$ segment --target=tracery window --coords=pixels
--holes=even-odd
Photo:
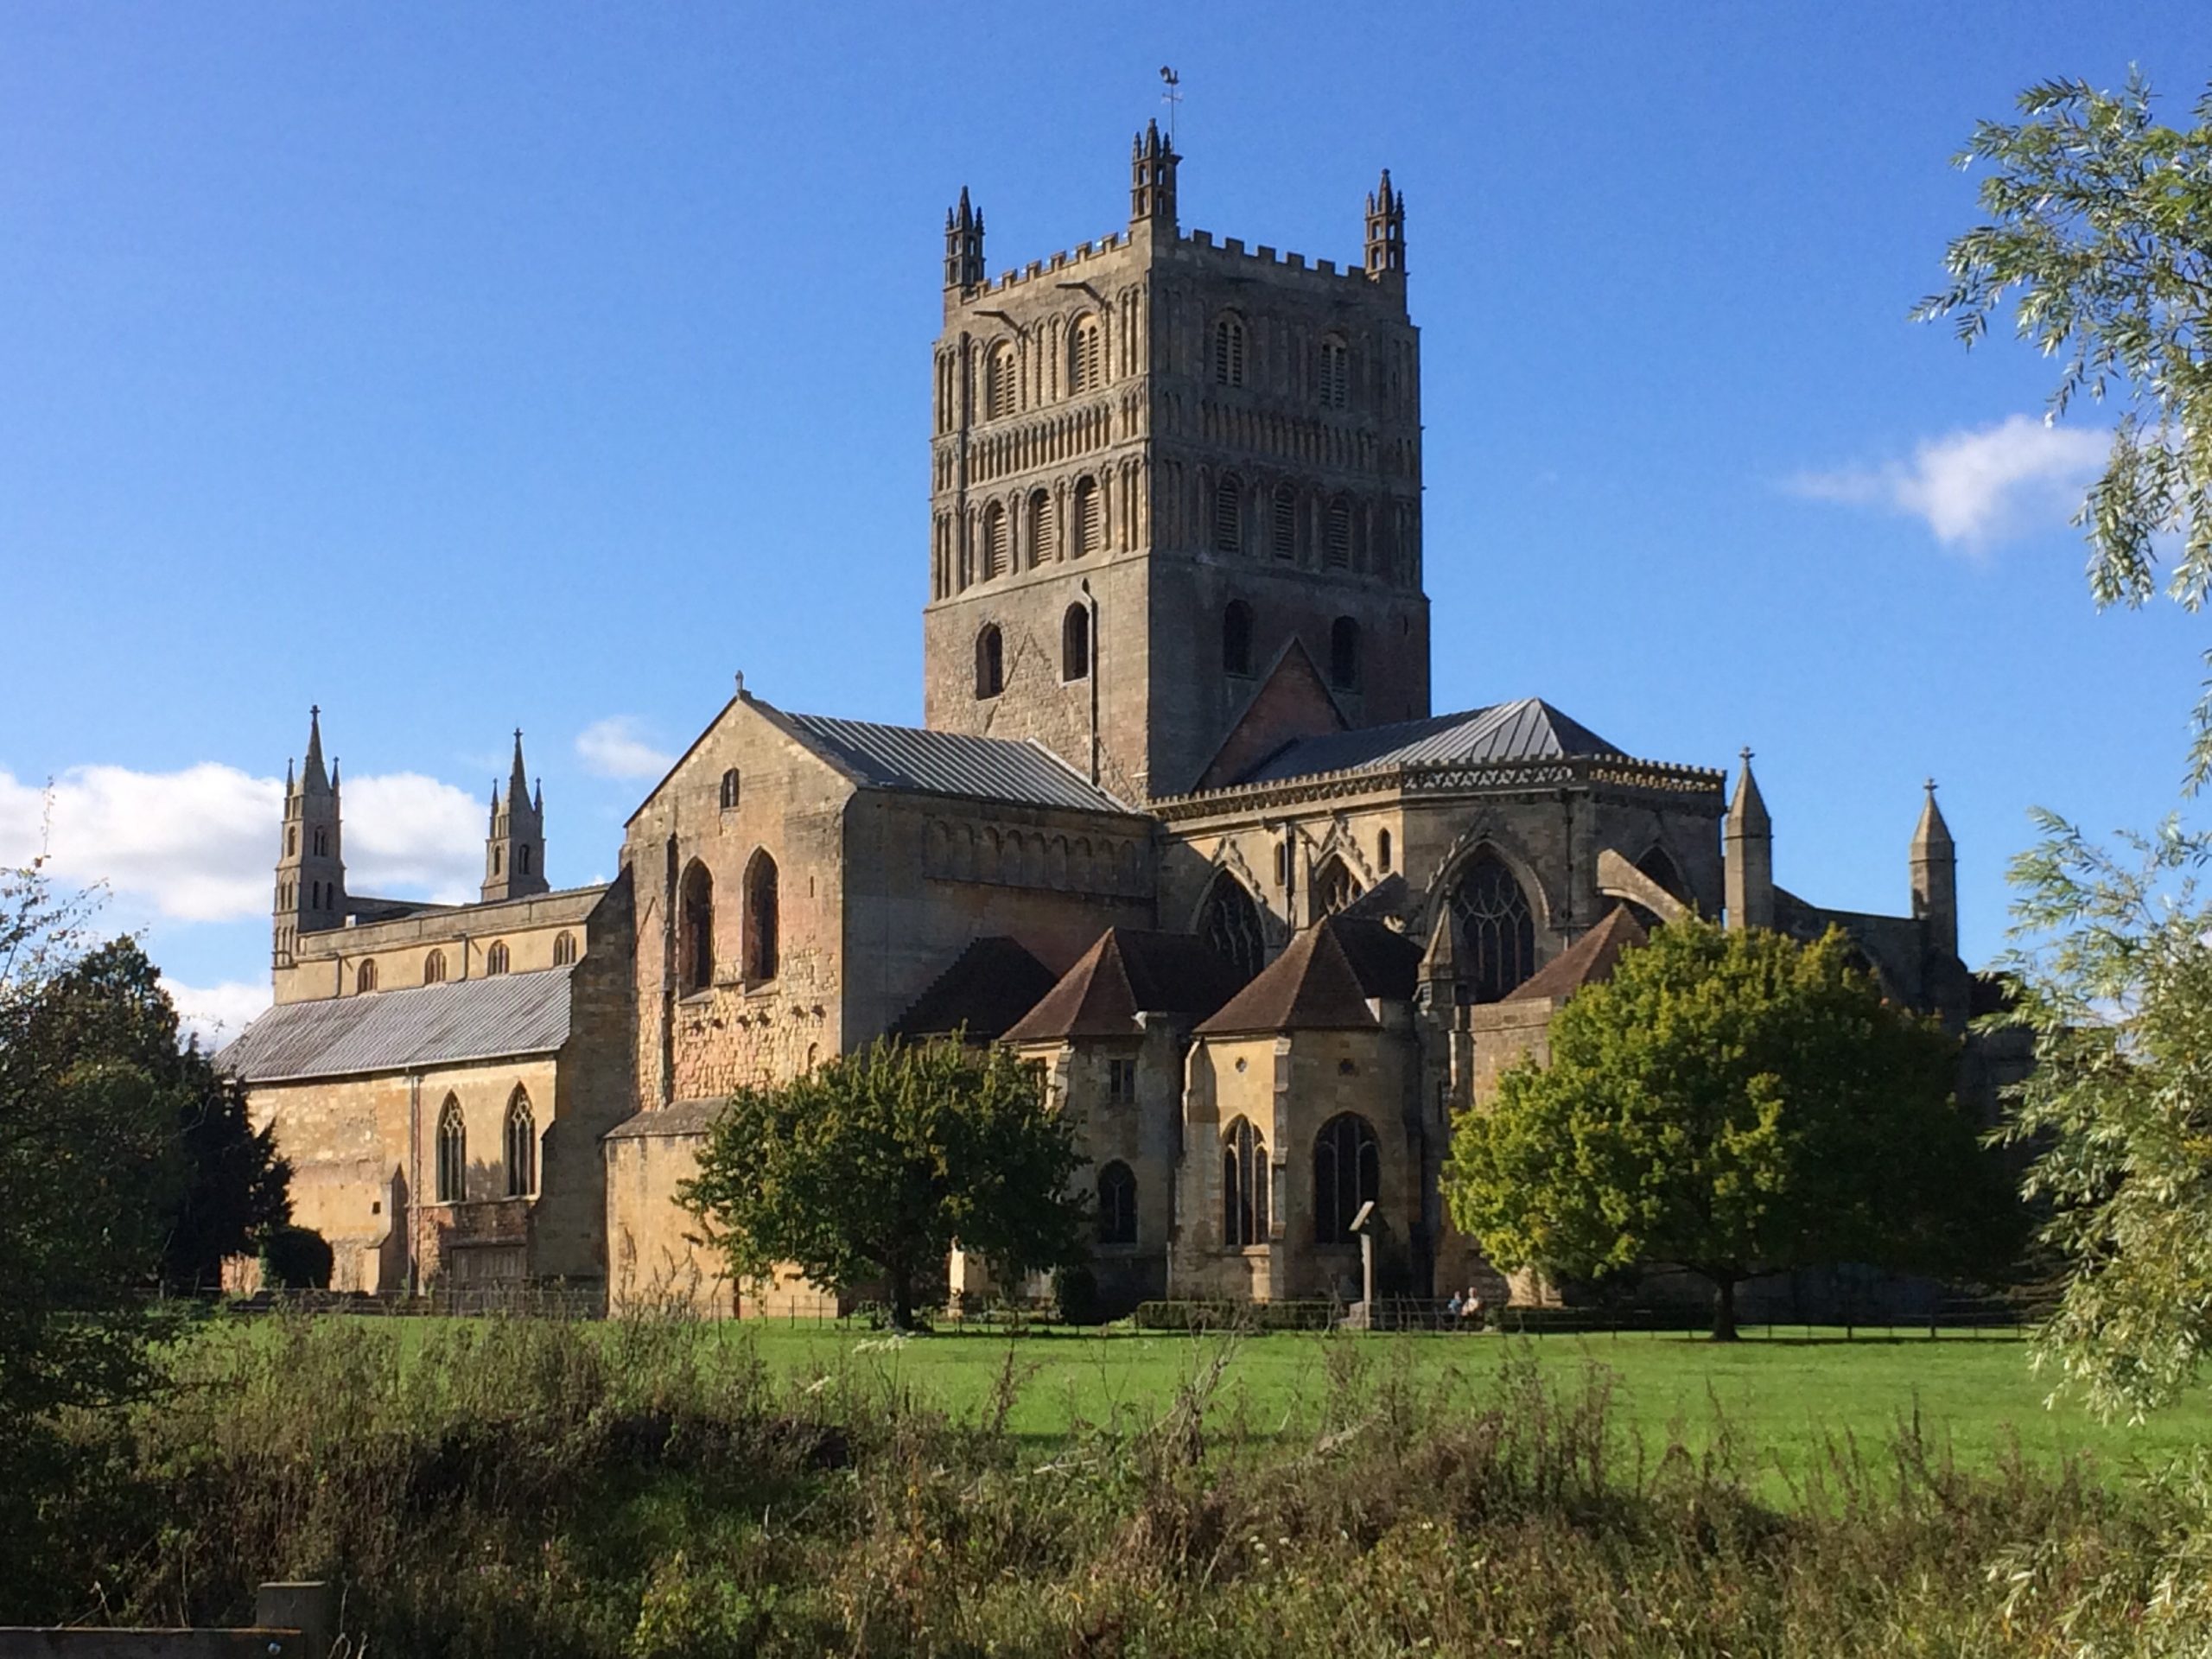
[[[679,888],[678,978],[681,991],[687,994],[708,989],[713,983],[715,961],[714,884],[712,875],[703,863],[695,859],[685,870]]]
[[[1264,1140],[1248,1119],[1240,1116],[1230,1125],[1223,1138],[1223,1235],[1225,1246],[1233,1249],[1266,1243],[1268,1231],[1268,1170]]]
[[[1314,1218],[1316,1243],[1332,1244],[1355,1242],[1351,1225],[1362,1205],[1379,1199],[1379,1142],[1371,1127],[1358,1115],[1345,1113],[1332,1119],[1322,1128],[1314,1149]]]
[[[1086,314],[1077,321],[1069,334],[1068,386],[1071,395],[1093,391],[1103,384],[1100,326],[1096,317]]]
[[[987,360],[986,380],[986,418],[997,420],[1015,413],[1017,397],[1017,375],[1015,353],[1011,345],[1001,343],[992,350]]]
[[[1332,626],[1330,658],[1330,679],[1332,686],[1340,690],[1357,690],[1360,681],[1360,631],[1356,620],[1349,617],[1338,617]]]
[[[530,1197],[537,1192],[537,1141],[533,1112],[526,1092],[518,1085],[511,1097],[505,1121],[505,1191],[508,1198]]]
[[[779,965],[779,875],[776,862],[765,849],[756,851],[747,868],[744,884],[745,904],[742,969],[748,982],[757,983],[776,979]]]
[[[1212,511],[1212,545],[1215,551],[1232,554],[1241,551],[1243,543],[1242,507],[1243,486],[1241,480],[1234,474],[1226,474],[1217,481],[1214,492]]]
[[[431,950],[425,958],[423,974],[423,983],[427,985],[443,982],[447,976],[447,962],[442,950]]]
[[[1219,318],[1215,324],[1213,340],[1213,370],[1216,383],[1226,386],[1242,386],[1245,384],[1246,332],[1243,321],[1232,314]]]
[[[1253,659],[1254,619],[1250,607],[1241,601],[1232,601],[1224,609],[1223,621],[1223,668],[1227,674],[1249,677],[1254,672]]]
[[[1272,498],[1271,550],[1276,559],[1293,560],[1296,554],[1297,495],[1294,486],[1284,484],[1277,487]]]
[[[1256,903],[1242,884],[1225,870],[1217,874],[1201,908],[1198,932],[1212,950],[1247,980],[1256,976],[1264,963],[1265,947]]]
[[[995,625],[987,625],[978,633],[976,647],[976,695],[979,700],[999,696],[1003,689],[1003,649],[1001,631]]]
[[[1325,408],[1344,409],[1349,404],[1349,352],[1344,340],[1331,336],[1320,342],[1317,382],[1318,399]]]
[[[553,964],[556,967],[571,965],[576,961],[576,947],[574,936],[564,930],[556,937],[553,947]]]
[[[1129,1167],[1119,1160],[1108,1163],[1100,1171],[1097,1180],[1096,1236],[1100,1244],[1128,1245],[1137,1243],[1136,1181]]]
[[[1465,969],[1462,993],[1473,1003],[1488,1003],[1500,1000],[1534,974],[1536,965],[1533,910],[1518,880],[1497,854],[1485,847],[1476,853],[1463,868],[1447,899],[1459,925]]]
[[[1338,913],[1346,908],[1363,893],[1363,887],[1341,857],[1332,855],[1314,874],[1312,897],[1313,913],[1316,918]]]
[[[465,1128],[457,1098],[449,1093],[442,1107],[435,1137],[435,1201],[442,1203],[460,1203],[465,1195],[467,1160]]]
[[[1090,621],[1088,607],[1079,601],[1069,606],[1063,616],[1063,680],[1072,681],[1085,677],[1090,671]]]
[[[487,948],[486,955],[486,972],[487,976],[503,975],[509,971],[510,958],[508,947],[505,942],[495,942]]]

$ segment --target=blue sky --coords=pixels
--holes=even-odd
[[[110,925],[139,927],[190,1003],[237,1019],[264,994],[275,785],[315,702],[349,779],[348,850],[359,889],[448,894],[477,879],[483,799],[518,724],[544,784],[556,881],[607,876],[655,758],[680,749],[728,694],[732,671],[783,707],[916,721],[926,551],[926,399],[945,206],[966,183],[987,212],[994,271],[1103,234],[1124,221],[1128,136],[1160,110],[1158,66],[1180,70],[1183,223],[1318,257],[1357,257],[1362,195],[1385,164],[1408,194],[1412,307],[1423,331],[1429,578],[1440,709],[1540,694],[1638,755],[1719,766],[1751,744],[1777,824],[1778,879],[1823,904],[1897,910],[1922,777],[1934,774],[1961,846],[1965,947],[1979,962],[2001,944],[2004,866],[2042,803],[2100,829],[2149,823],[2173,804],[2206,630],[2173,608],[2096,615],[2065,495],[2098,452],[2095,410],[2040,429],[2049,366],[2009,341],[1971,353],[1904,316],[1974,213],[1971,179],[1947,165],[1974,124],[2045,75],[2114,83],[2139,62],[2179,117],[2209,76],[2202,5],[1182,7],[1136,32],[1127,9],[518,5],[89,6],[15,0],[0,19],[0,612],[12,622],[0,709],[0,861],[35,851],[49,807],[56,869],[111,884]]]

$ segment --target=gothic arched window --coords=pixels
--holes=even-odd
[[[1245,384],[1246,332],[1243,321],[1234,315],[1226,315],[1216,321],[1213,335],[1213,370],[1216,383],[1226,386],[1242,386]]]
[[[423,973],[423,982],[427,985],[443,982],[447,976],[447,966],[445,956],[442,950],[433,950],[426,956]]]
[[[378,984],[377,963],[372,958],[361,961],[357,967],[356,982],[356,993],[365,993],[376,991]]]
[[[986,380],[986,419],[998,419],[1015,413],[1017,399],[1017,376],[1015,354],[1012,345],[1001,343],[992,350],[987,360]]]
[[[748,982],[758,983],[776,979],[779,963],[779,878],[776,862],[765,849],[757,850],[747,866],[744,880],[743,972]]]
[[[1214,490],[1212,512],[1212,545],[1215,551],[1233,554],[1242,550],[1242,511],[1243,483],[1236,474],[1226,474],[1217,483]]]
[[[1533,911],[1519,881],[1496,853],[1484,847],[1466,863],[1450,892],[1448,901],[1459,924],[1464,947],[1463,994],[1475,1004],[1497,1001],[1533,975],[1536,967]]]
[[[1100,549],[1103,545],[1103,503],[1096,479],[1087,476],[1079,479],[1074,486],[1071,530],[1071,555],[1080,557]]]
[[[510,957],[508,946],[503,942],[495,942],[487,948],[486,954],[486,975],[490,976],[503,975],[509,971]]]
[[[1332,626],[1330,652],[1330,683],[1335,688],[1340,690],[1357,690],[1360,681],[1360,632],[1357,621],[1349,617],[1338,617]]]
[[[1103,384],[1100,324],[1095,316],[1086,315],[1077,319],[1069,334],[1068,389],[1071,395],[1093,391]]]
[[[1313,874],[1311,904],[1315,918],[1338,913],[1346,908],[1363,893],[1363,887],[1341,857],[1332,855]]]
[[[530,1197],[537,1192],[537,1141],[533,1112],[525,1090],[518,1085],[511,1097],[505,1116],[504,1140],[506,1197],[512,1198]]]
[[[1063,616],[1063,680],[1072,681],[1085,677],[1090,671],[1090,621],[1088,607],[1081,601],[1069,606]]]
[[[1349,568],[1352,562],[1353,519],[1351,505],[1348,499],[1339,496],[1331,501],[1327,508],[1325,549],[1326,563],[1332,568]]]
[[[1324,1244],[1350,1243],[1357,1238],[1351,1227],[1362,1205],[1379,1199],[1379,1143],[1373,1129],[1362,1117],[1347,1112],[1331,1120],[1323,1128],[1315,1144],[1313,1205],[1315,1243]]]
[[[1198,932],[1212,950],[1247,980],[1257,976],[1264,962],[1264,943],[1257,906],[1243,884],[1225,871],[1217,874],[1201,908]]]
[[[556,967],[572,965],[576,959],[576,948],[574,935],[565,931],[556,935],[553,947],[553,964]]]
[[[718,798],[720,810],[727,811],[737,809],[741,800],[741,774],[737,768],[729,768],[722,774],[719,785]]]
[[[704,864],[695,859],[684,871],[679,890],[677,957],[679,989],[685,994],[706,990],[712,985],[715,968],[714,878]]]
[[[1377,868],[1387,875],[1393,868],[1393,838],[1390,831],[1386,828],[1378,832],[1377,843]]]
[[[1254,620],[1251,607],[1241,601],[1232,601],[1224,610],[1222,636],[1223,665],[1224,672],[1238,676],[1250,676],[1253,672],[1253,645]]]
[[[1287,483],[1278,486],[1273,493],[1270,541],[1273,556],[1281,560],[1294,560],[1296,553],[1297,494],[1294,486]]]
[[[1049,561],[1052,557],[1055,525],[1052,495],[1040,488],[1031,494],[1027,505],[1027,566],[1033,569]]]
[[[1321,341],[1319,358],[1317,384],[1319,403],[1325,408],[1344,409],[1349,404],[1349,353],[1347,346],[1342,339],[1330,335]]]
[[[465,1197],[467,1161],[465,1127],[457,1098],[449,1093],[441,1109],[435,1140],[435,1194],[437,1203],[457,1203]]]
[[[1003,648],[1001,630],[995,625],[987,625],[979,632],[976,644],[976,695],[979,700],[998,696],[1003,689]]]
[[[1656,844],[1637,861],[1636,869],[1677,899],[1686,899],[1683,880],[1671,857],[1662,847]]]
[[[1134,1244],[1137,1242],[1136,1184],[1133,1173],[1126,1164],[1117,1160],[1106,1164],[1099,1173],[1096,1187],[1096,1239],[1100,1244]]]
[[[1268,1170],[1264,1140],[1248,1119],[1239,1116],[1229,1128],[1223,1138],[1223,1231],[1224,1246],[1234,1249],[1265,1244],[1268,1231]]]

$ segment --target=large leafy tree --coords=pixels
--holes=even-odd
[[[1553,1020],[1549,1065],[1524,1062],[1504,1074],[1494,1102],[1457,1120],[1444,1184],[1454,1220],[1496,1263],[1596,1278],[1644,1263],[1676,1262],[1714,1286],[1714,1337],[1734,1337],[1736,1287],[1763,1273],[1844,1261],[1936,1268],[1966,1265],[1977,1250],[2005,1251],[2002,1209],[1970,1202],[1994,1187],[1955,1092],[1958,1045],[1936,1027],[1885,1002],[1839,931],[1808,946],[1767,930],[1725,931],[1706,920],[1683,918],[1621,958],[1611,980],[1581,989]]]
[[[1950,286],[1920,302],[1916,316],[1948,319],[1968,344],[1983,335],[1992,315],[2012,302],[2016,333],[2063,365],[2050,404],[2054,419],[2082,396],[2122,404],[2107,469],[2090,489],[2081,514],[2090,543],[2089,578],[2097,603],[2139,606],[2157,594],[2159,537],[2178,537],[2178,552],[2164,585],[2174,600],[2196,611],[2212,590],[2212,91],[2198,100],[2186,129],[2159,124],[2148,83],[2133,73],[2120,92],[2099,91],[2079,80],[2048,80],[2021,94],[2019,124],[1980,123],[1957,162],[1986,169],[1979,195],[1988,220],[1955,238],[1946,257]],[[2196,709],[2190,777],[2192,788],[2212,776],[2212,688]]]
[[[1084,1208],[1069,1190],[1082,1160],[1068,1124],[1046,1104],[1039,1071],[997,1047],[981,1051],[951,1042],[912,1046],[881,1042],[777,1086],[738,1090],[709,1134],[696,1174],[681,1192],[738,1280],[758,1278],[788,1262],[820,1284],[844,1292],[879,1280],[887,1286],[896,1324],[909,1326],[920,1294],[936,1284],[954,1245],[979,1255],[1005,1275],[1071,1265],[1080,1260]]]

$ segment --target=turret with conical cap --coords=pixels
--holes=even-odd
[[[1150,121],[1145,132],[1133,142],[1131,168],[1131,224],[1151,221],[1172,235],[1177,226],[1177,166],[1180,158],[1173,149],[1172,139],[1161,137],[1155,121]]]
[[[1732,930],[1751,927],[1772,928],[1775,918],[1771,822],[1751,767],[1751,750],[1742,750],[1740,773],[1723,826],[1725,899],[1727,927]]]
[[[493,902],[543,893],[550,889],[544,873],[542,788],[534,802],[523,758],[522,731],[516,729],[511,772],[504,792],[493,785],[486,857],[486,877],[480,890],[483,901]]]
[[[1925,802],[1910,845],[1910,860],[1913,915],[1923,923],[1929,948],[1955,957],[1958,950],[1958,928],[1955,844],[1936,798],[1936,782],[1931,779],[1925,783]]]
[[[299,934],[340,926],[346,908],[341,839],[341,802],[335,772],[325,768],[318,706],[310,709],[310,730],[304,762],[296,774],[288,760],[279,856],[275,876],[272,925],[272,962],[279,969],[290,966]]]

